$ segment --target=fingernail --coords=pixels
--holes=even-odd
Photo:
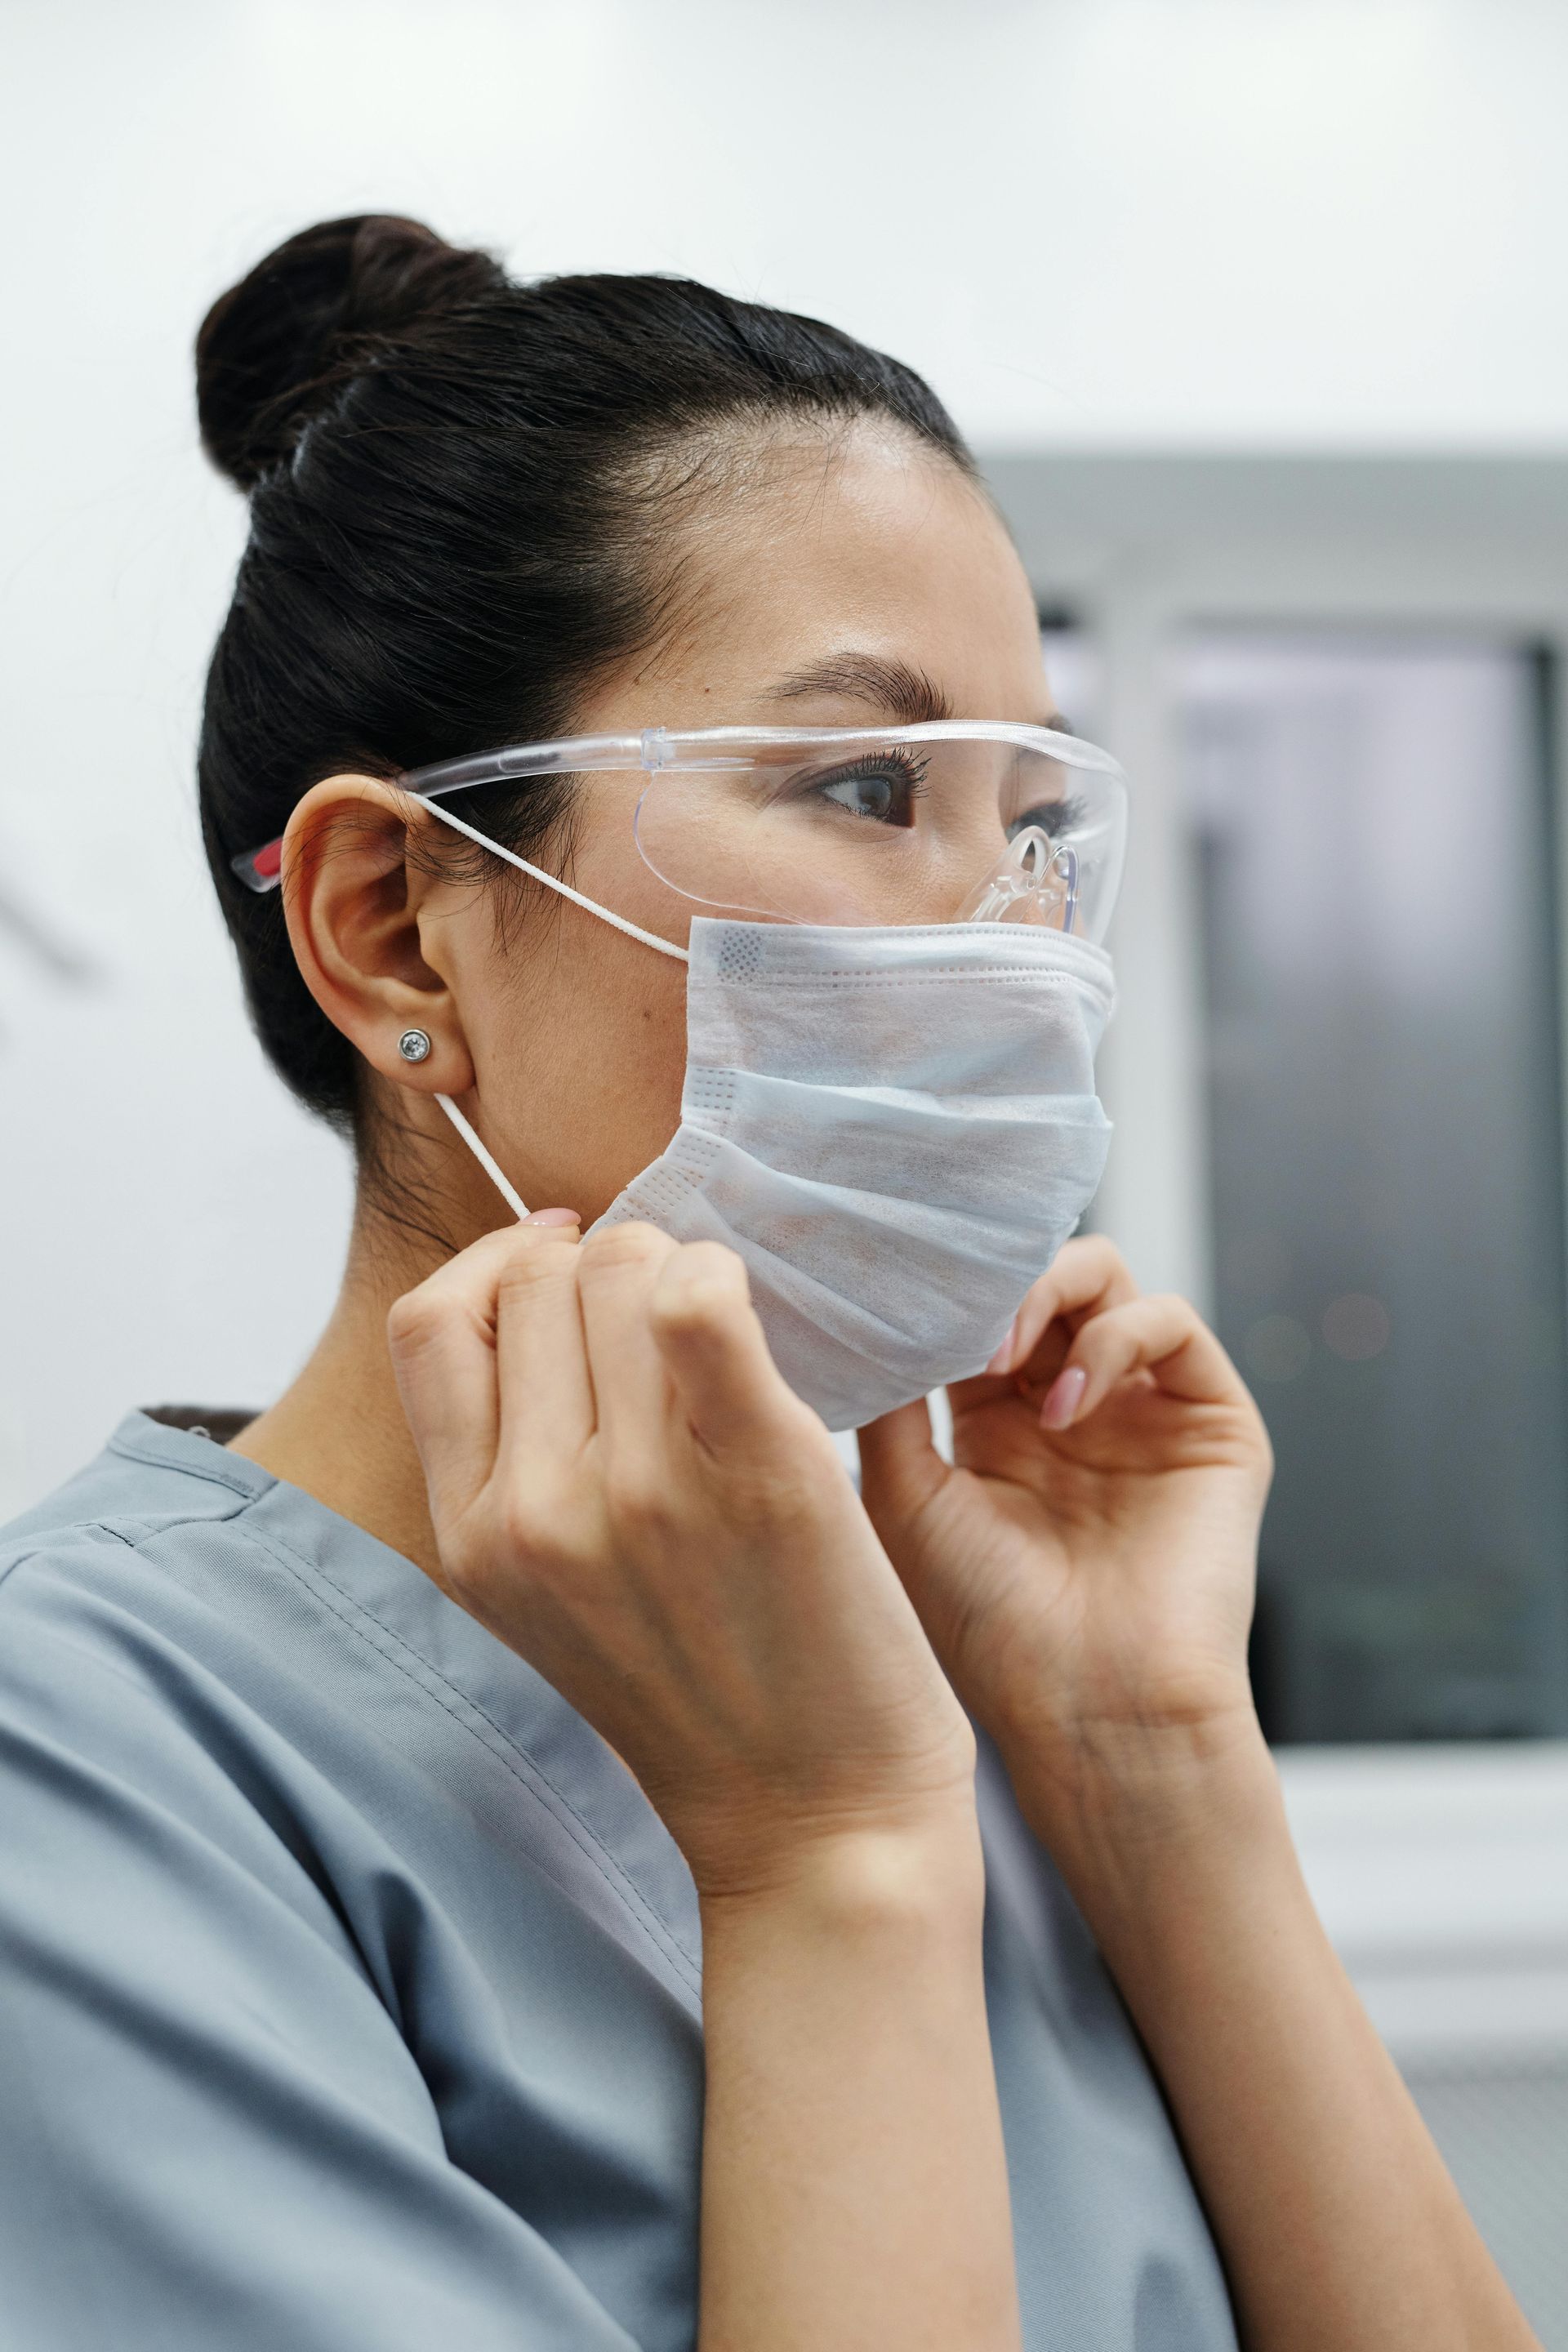
[[[1018,1320],[1015,1315],[1005,1336],[985,1368],[988,1374],[996,1375],[1005,1372],[1009,1368],[1012,1352],[1017,1337]]]
[[[1052,1430],[1064,1430],[1072,1423],[1086,1389],[1088,1377],[1086,1370],[1080,1366],[1067,1366],[1058,1375],[1047,1394],[1041,1412],[1041,1427]]]
[[[565,1207],[551,1207],[531,1212],[523,1222],[531,1226],[560,1227],[580,1224],[580,1213]]]

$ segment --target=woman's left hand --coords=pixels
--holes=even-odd
[[[1184,1300],[1140,1295],[1121,1257],[1105,1239],[1071,1241],[1029,1293],[991,1370],[952,1389],[954,1464],[936,1454],[923,1401],[889,1414],[859,1432],[863,1501],[959,1696],[997,1743],[1036,1827],[1079,1829],[1109,1787],[1155,1794],[1163,1781],[1257,1732],[1247,1665],[1258,1527],[1273,1462],[1258,1411],[1219,1343]]]

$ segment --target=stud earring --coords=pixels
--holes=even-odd
[[[431,1054],[432,1042],[428,1034],[421,1029],[415,1027],[405,1031],[398,1039],[398,1051],[405,1060],[412,1064],[421,1063]]]

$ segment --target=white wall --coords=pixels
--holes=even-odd
[[[213,287],[279,233],[321,213],[383,203],[428,212],[448,232],[498,242],[518,268],[686,268],[770,299],[820,308],[931,370],[974,435],[989,443],[1467,444],[1521,437],[1561,445],[1568,409],[1568,315],[1557,296],[1568,188],[1560,104],[1568,76],[1568,14],[1553,0],[10,0],[1,15],[11,320],[48,321],[51,348],[7,390],[55,452],[79,422],[105,433],[104,355],[111,352],[121,457],[173,451],[185,331]]]
[[[195,842],[188,770],[200,675],[243,527],[239,504],[201,467],[189,419],[188,339],[206,299],[279,235],[325,213],[384,204],[501,247],[518,268],[677,268],[836,318],[926,367],[982,445],[1445,446],[1563,443],[1568,414],[1568,310],[1557,296],[1568,191],[1560,93],[1568,86],[1568,9],[1515,0],[449,0],[440,7],[398,0],[0,0],[0,194],[6,228],[0,461],[0,900],[23,893],[100,980],[71,988],[0,919],[0,1507],[35,1494],[92,1447],[124,1402],[165,1395],[255,1401],[285,1379],[331,1292],[348,1195],[341,1160],[267,1080],[245,1030]]]

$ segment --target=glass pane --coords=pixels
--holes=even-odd
[[[1092,635],[1070,619],[1052,614],[1041,615],[1040,636],[1042,656],[1058,713],[1067,720],[1068,730],[1096,740],[1103,688],[1098,648]]]
[[[1545,677],[1531,652],[1493,644],[1258,633],[1190,639],[1180,663],[1185,771],[1202,874],[1217,1324],[1265,1408],[1279,1464],[1266,1529],[1257,1656],[1260,1697],[1273,1736],[1290,1740],[1378,1740],[1536,1734],[1568,1729],[1564,1555],[1568,1538],[1562,1145]]]

